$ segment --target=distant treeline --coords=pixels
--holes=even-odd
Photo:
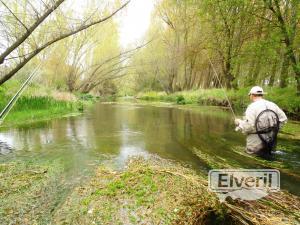
[[[153,41],[138,53],[131,62],[135,69],[135,77],[131,81],[134,85],[130,84],[134,91],[164,91],[168,93],[201,88],[218,88],[222,86],[230,89],[233,88],[248,87],[253,85],[276,86],[283,88],[290,86],[292,91],[300,93],[300,65],[299,61],[300,51],[300,0],[257,0],[253,1],[245,0],[202,0],[176,1],[162,0],[156,6],[151,25],[147,38]]]

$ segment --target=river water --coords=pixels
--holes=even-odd
[[[45,122],[40,122],[16,128],[2,129],[0,133],[0,162],[8,162],[16,160],[33,160],[46,159],[62,161],[67,181],[80,181],[82,177],[88,177],[89,172],[102,162],[106,161],[121,169],[129,157],[134,156],[148,157],[152,155],[177,161],[190,167],[200,173],[207,173],[213,166],[197,154],[203,153],[214,158],[223,160],[241,168],[273,168],[272,163],[266,166],[261,161],[243,154],[245,138],[242,134],[234,132],[231,115],[227,111],[214,107],[185,107],[179,108],[168,106],[157,106],[133,104],[108,104],[98,103],[84,114],[76,117],[68,117]],[[276,156],[274,163],[286,167],[281,172],[281,188],[299,196],[300,190],[300,140],[278,139],[280,151]]]

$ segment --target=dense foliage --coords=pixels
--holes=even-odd
[[[300,23],[300,0],[232,0],[228,1],[218,0],[154,0],[155,6],[148,31],[140,44],[125,47],[120,45],[120,19],[114,15],[128,5],[126,1],[109,0],[103,1],[88,0],[79,11],[75,7],[71,7],[72,1],[61,0],[33,1],[24,0],[20,1],[1,1],[0,9],[2,14],[1,28],[0,69],[0,85],[13,77],[22,80],[41,63],[40,75],[36,82],[44,86],[70,92],[91,93],[99,95],[113,95],[118,94],[134,95],[139,92],[154,91],[163,91],[169,94],[174,92],[212,88],[220,88],[237,89],[254,85],[285,88],[289,86],[291,91],[300,94],[300,37],[299,33]],[[40,23],[35,29],[29,30],[36,22]],[[42,15],[50,13],[43,21]],[[17,42],[25,35],[23,42]],[[12,52],[9,47],[15,47]]]
[[[239,0],[224,1],[220,0],[203,0],[199,1],[193,0],[164,0],[158,1],[147,37],[153,41],[136,56],[132,62],[136,67],[134,82],[129,85],[134,91],[164,91],[168,93],[179,91],[203,88],[218,88],[222,86],[228,88],[237,88],[255,85],[276,86],[283,88],[290,86],[294,92],[300,93],[300,65],[299,61],[300,47],[300,2],[296,0],[257,0],[253,1]]]

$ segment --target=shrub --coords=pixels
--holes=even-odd
[[[190,91],[184,91],[171,94],[167,95],[165,92],[153,92],[139,93],[140,99],[150,101],[154,101],[173,102],[179,104],[187,104],[210,105],[223,106],[228,107],[229,105],[227,98],[227,96],[234,109],[239,111],[244,110],[250,102],[249,100],[248,93],[251,87],[248,87],[237,90],[211,89],[202,89]],[[279,88],[269,88],[265,88],[268,93],[265,97],[266,99],[274,102],[286,112],[290,116],[295,118],[299,115],[300,111],[300,97],[296,95],[295,87]]]
[[[180,95],[176,96],[176,103],[180,105],[182,105],[186,104],[185,99],[183,95]]]

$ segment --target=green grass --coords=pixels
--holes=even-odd
[[[81,104],[78,102],[72,102],[55,100],[54,98],[41,96],[42,97],[33,96],[35,97],[22,96],[16,103],[5,119],[3,125],[13,125],[27,123],[39,120],[51,119],[71,112],[77,111],[81,108]],[[5,106],[10,98],[4,95],[0,96],[0,105],[1,111]]]
[[[226,96],[230,99],[231,104],[233,105],[234,109],[240,111],[245,109],[250,102],[249,100],[248,93],[250,88],[244,88],[237,90],[211,89],[202,89],[191,91],[185,91],[173,93],[168,95],[164,92],[151,92],[139,93],[137,96],[139,99],[147,101],[154,101],[169,102],[179,104],[189,104],[204,105],[223,106],[228,107],[229,105]],[[289,116],[293,118],[300,119],[300,97],[296,95],[295,88],[289,87],[287,88],[266,88],[268,95],[265,96],[266,99],[274,102],[280,106]]]
[[[72,102],[62,101],[55,100],[54,98],[45,96],[41,96],[35,97],[37,96],[29,97],[25,96],[18,99],[18,100],[14,108],[15,111],[28,110],[34,110],[38,109],[40,110],[52,108],[69,109],[73,107],[73,103]]]
[[[57,100],[52,97],[48,96],[34,96],[22,95],[17,101],[5,119],[2,125],[5,126],[12,126],[17,125],[43,120],[47,120],[62,116],[69,113],[82,111],[87,100],[81,100],[74,102],[69,101]],[[2,111],[12,97],[12,95],[7,95],[8,91],[0,87],[0,110]]]
[[[97,100],[93,95],[87,94],[75,93],[76,98],[72,99],[60,100],[55,99],[55,98],[51,96],[60,92],[44,87],[36,83],[31,83],[26,89],[11,110],[8,115],[5,119],[2,126],[10,126],[21,125],[37,121],[49,120],[55,118],[70,114],[75,115],[74,112],[76,112],[76,116],[87,107],[91,106]],[[2,111],[12,97],[18,90],[22,84],[19,80],[12,80],[4,85],[0,86],[0,111]],[[76,101],[73,99],[77,99]]]

